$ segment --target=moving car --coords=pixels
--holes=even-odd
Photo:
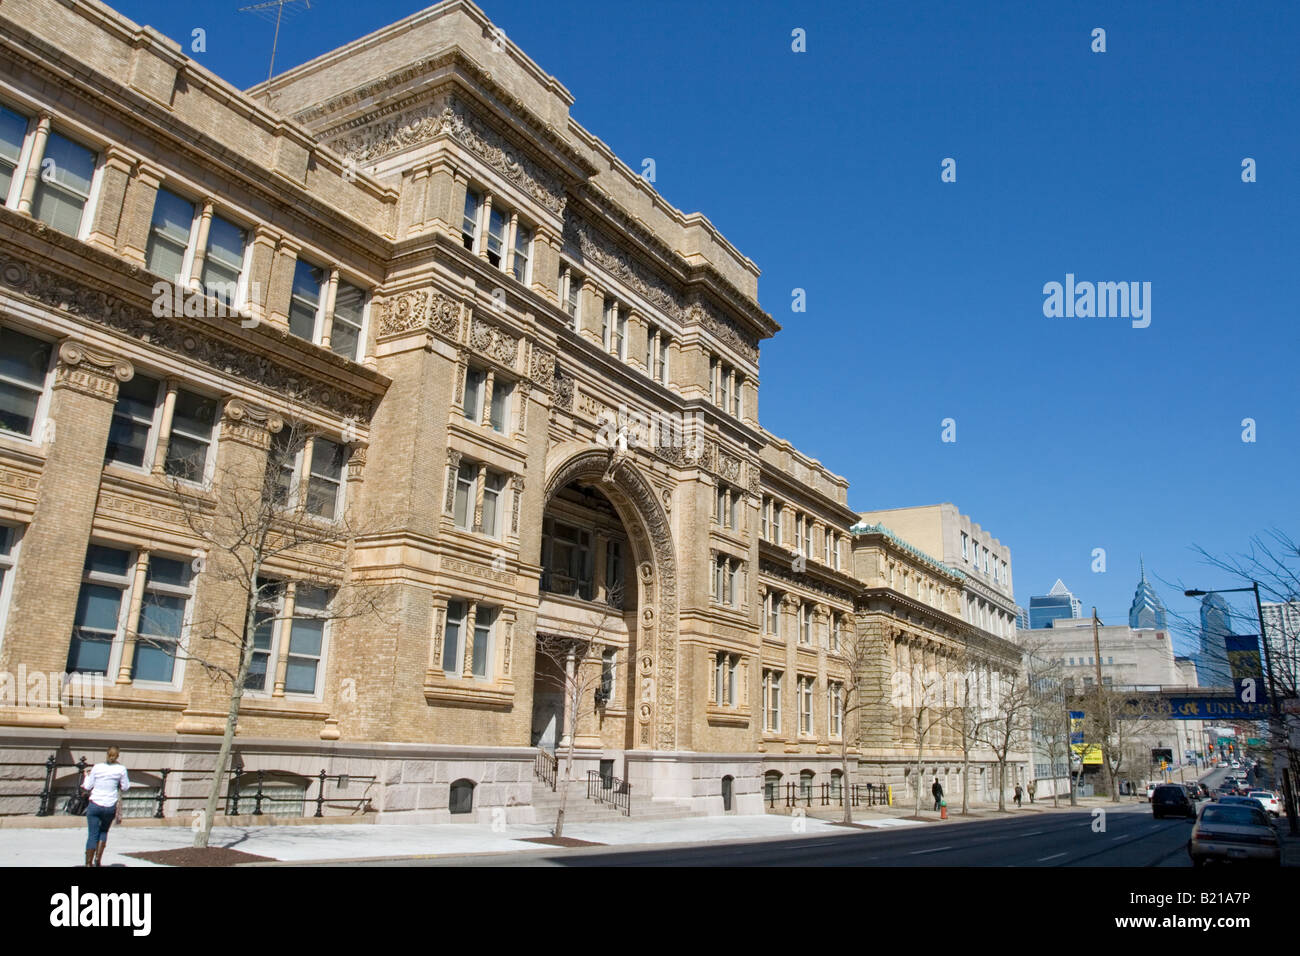
[[[1272,825],[1266,812],[1261,807],[1227,803],[1207,804],[1201,811],[1188,841],[1188,852],[1194,866],[1201,866],[1212,860],[1240,862],[1256,862],[1281,865],[1281,838]]]
[[[1184,786],[1179,784],[1164,784],[1155,787],[1150,801],[1152,808],[1153,818],[1158,819],[1168,816],[1195,817],[1196,813],[1195,805]]]
[[[1256,799],[1260,801],[1266,811],[1276,817],[1280,817],[1280,806],[1278,798],[1275,794],[1270,791],[1262,790],[1250,790],[1246,796],[1250,799]]]
[[[1155,781],[1147,784],[1146,793],[1146,800],[1150,803],[1154,792],[1159,785]]]
[[[1244,795],[1235,795],[1222,798],[1218,801],[1220,804],[1253,806],[1266,811],[1268,810],[1262,800]]]

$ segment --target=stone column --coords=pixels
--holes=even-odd
[[[278,242],[271,263],[269,287],[265,301],[266,317],[271,323],[280,325],[287,329],[289,324],[289,310],[294,275],[301,245],[287,238],[281,238]]]
[[[512,211],[508,222],[505,237],[505,247],[502,254],[502,267],[504,272],[513,276],[513,267],[518,224],[518,214]]]
[[[340,277],[338,267],[332,267],[329,271],[329,276],[326,287],[322,292],[321,315],[321,326],[319,344],[324,348],[330,348],[334,310]]]
[[[24,174],[23,182],[17,205],[17,211],[31,216],[35,191],[38,185],[42,162],[51,127],[52,117],[49,113],[43,112],[38,116],[32,142],[32,148]]]
[[[127,186],[125,198],[118,227],[118,248],[123,257],[143,268],[146,261],[146,251],[156,197],[163,178],[162,170],[146,162],[140,162]],[[176,281],[176,276],[167,276],[168,281]]]
[[[178,381],[169,377],[166,381],[166,392],[154,457],[151,470],[154,475],[164,475],[166,457],[169,445],[173,419],[178,390]]]
[[[20,663],[30,672],[59,673],[65,669],[81,581],[80,571],[91,533],[107,439],[119,383],[131,380],[134,367],[123,358],[94,351],[75,341],[66,339],[59,347],[49,417],[57,426],[47,452],[32,520],[23,537],[21,559],[16,568],[5,642],[0,647],[0,671],[15,672]],[[38,713],[0,706],[0,723],[63,726],[67,719],[39,707]]]
[[[488,240],[490,228],[493,197],[491,193],[484,193],[483,204],[480,211],[481,221],[479,225],[479,247],[478,254],[481,259],[488,260]]]
[[[149,561],[149,552],[142,548],[138,553],[134,570],[131,596],[128,613],[124,645],[116,678],[116,684],[123,685],[131,683],[134,657],[138,634],[139,622],[142,608]]]
[[[230,549],[246,521],[237,516],[261,496],[272,436],[284,427],[279,415],[231,397],[224,403],[213,483],[214,510],[212,532],[216,543],[206,555],[204,569],[196,578],[195,610],[189,640],[190,655],[234,673],[240,663],[240,649],[231,642],[232,636],[243,634],[250,584]],[[184,687],[189,703],[174,727],[177,733],[216,735],[223,733],[231,689],[228,682],[211,678],[200,665],[185,668]],[[269,692],[275,673],[267,674]]]
[[[279,637],[276,648],[275,675],[272,696],[281,698],[285,696],[287,661],[292,633],[292,622],[295,610],[296,594],[296,581],[290,580],[285,583],[283,602],[279,615]]]
[[[200,290],[202,286],[202,275],[215,203],[213,198],[205,197],[202,201],[195,242],[195,249],[188,284],[190,289],[194,291]]]
[[[87,241],[101,246],[110,251],[116,251],[120,225],[135,159],[125,151],[115,145],[109,145],[103,150],[104,158],[100,177],[99,192]]]

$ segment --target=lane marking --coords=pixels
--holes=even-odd
[[[1066,855],[1066,851],[1041,858],[1036,862],[1043,862],[1060,857]]]
[[[942,847],[915,851],[911,851],[910,855],[929,854],[927,853],[939,852],[952,849],[952,846],[946,846]]]
[[[1021,835],[1024,836],[1037,835],[1045,832],[1040,830],[1038,831],[1031,831]]]

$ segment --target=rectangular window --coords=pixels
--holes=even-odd
[[[516,229],[512,270],[514,277],[519,281],[525,283],[529,281],[529,267],[532,236],[532,230],[518,223]]]
[[[769,532],[771,505],[771,499],[767,497],[763,497],[761,502],[760,515],[760,537],[764,540],[768,540],[769,536]]]
[[[966,532],[961,532],[961,553],[963,560],[968,560],[968,552],[969,538]]]
[[[841,542],[838,533],[834,538],[832,549],[833,565],[834,569],[841,570]]]
[[[606,602],[614,607],[619,608],[623,607],[624,577],[622,559],[621,541],[613,539],[606,540],[605,574]]]
[[[733,608],[740,607],[740,575],[741,571],[740,562],[736,561],[729,562],[728,586],[728,602]]]
[[[730,495],[728,519],[728,528],[734,531],[739,530],[740,524],[740,513],[739,511],[741,498],[739,492],[734,492]]]
[[[740,419],[742,410],[742,387],[744,379],[740,376],[736,375],[732,391],[732,412],[733,416]]]
[[[289,313],[289,328],[292,335],[314,342],[316,338],[321,302],[321,291],[327,277],[324,269],[315,266],[300,258],[296,263],[294,272]]]
[[[600,682],[600,688],[601,702],[608,704],[613,700],[615,685],[615,676],[617,660],[617,650],[613,648],[606,648],[602,654],[602,666]]]
[[[773,510],[772,535],[772,543],[779,545],[782,543],[783,507],[780,502],[774,502]]]
[[[302,443],[296,440],[291,427],[285,427],[280,432],[272,434],[270,451],[268,457],[268,479],[274,503],[281,507],[288,508],[294,506],[297,489],[298,460],[302,450]]]
[[[766,730],[772,732],[779,732],[781,728],[781,706],[780,689],[782,672],[766,669],[763,673],[765,718],[764,725]]]
[[[191,482],[202,482],[206,474],[214,427],[217,419],[218,401],[184,390],[177,390],[174,409],[163,469],[167,475]]]
[[[795,518],[795,543],[794,547],[796,552],[802,552],[804,548],[803,536],[804,526],[803,522],[804,520],[802,515],[796,513]]]
[[[471,656],[471,673],[475,678],[486,679],[489,675],[492,631],[497,615],[497,608],[478,605],[476,612],[472,652]]]
[[[157,410],[160,387],[159,381],[137,373],[132,379],[119,385],[118,394],[111,421],[105,457],[105,461],[143,468],[153,444],[152,436]]]
[[[338,516],[343,485],[343,471],[347,455],[346,446],[318,437],[311,441],[311,457],[308,484],[306,509],[308,513],[332,520]]]
[[[50,132],[40,167],[41,171],[33,200],[32,216],[59,231],[74,236],[78,235],[89,196],[96,163],[96,153],[56,133]]]
[[[722,652],[716,652],[714,659],[714,686],[713,701],[720,706],[725,705],[725,680],[726,654]]]
[[[83,583],[79,594],[66,669],[68,673],[93,673],[107,676],[113,644],[120,626],[124,623],[125,599],[131,584],[131,552],[91,544],[88,549],[84,565]]]
[[[0,204],[4,204],[17,175],[17,168],[26,136],[29,123],[27,118],[4,107],[0,107]]]
[[[443,640],[442,667],[447,676],[459,676],[463,668],[463,638],[465,631],[466,604],[462,601],[449,601],[447,609]]]
[[[659,359],[654,376],[656,380],[663,384],[669,384],[669,361],[671,340],[669,336],[661,332],[659,339]]]
[[[828,699],[829,735],[833,737],[839,737],[842,732],[843,708],[843,685],[838,682],[829,684]]]
[[[565,303],[566,311],[572,321],[573,328],[577,331],[580,321],[580,310],[582,279],[579,275],[569,270],[568,272],[567,289]]]
[[[513,383],[496,376],[493,383],[490,413],[490,422],[492,429],[500,433],[509,433],[509,426],[511,398],[514,387]]]
[[[8,328],[0,327],[0,429],[32,438],[35,422],[44,392],[52,357],[53,345]]]
[[[477,424],[482,422],[483,416],[483,405],[486,377],[486,373],[482,370],[470,365],[466,371],[464,392],[462,403],[465,418]]]
[[[766,597],[767,633],[775,637],[780,637],[780,613],[782,596],[777,592],[769,591]]]
[[[150,272],[175,282],[179,285],[184,284],[188,276],[187,256],[191,232],[196,213],[195,204],[160,187],[156,193],[150,232],[146,247],[146,266]]]
[[[809,677],[800,677],[798,681],[798,691],[800,711],[800,734],[813,734],[813,679]]]
[[[495,206],[490,211],[487,239],[487,259],[492,266],[500,268],[503,261],[509,217],[503,210]]]
[[[801,603],[799,612],[800,622],[800,643],[805,644],[812,644],[812,627],[813,617],[811,604]]]
[[[457,471],[454,501],[454,523],[456,528],[467,531],[471,530],[475,505],[478,466],[470,462],[462,462]]]
[[[285,672],[285,693],[315,695],[318,691],[326,633],[328,610],[334,593],[329,590],[300,584],[295,590],[294,615],[291,621],[282,623],[282,629],[287,623],[289,632]]]
[[[501,530],[500,523],[506,478],[504,474],[488,471],[485,478],[483,498],[482,533],[492,537],[497,537]]]
[[[648,325],[646,331],[646,346],[644,356],[644,363],[647,373],[654,377],[654,364],[656,352],[655,341],[655,337],[659,331],[652,325]]]
[[[239,299],[239,286],[243,265],[247,238],[245,230],[224,219],[214,215],[210,222],[207,246],[204,257],[201,281],[205,294],[214,298],[232,308]]]
[[[627,320],[626,313],[620,309],[614,324],[614,335],[613,350],[615,355],[621,359],[626,359],[626,338]]]
[[[275,632],[279,623],[278,619],[283,609],[284,582],[258,579],[257,614],[255,621],[254,648],[244,686],[246,690],[265,692],[269,689],[267,679],[273,650]]]
[[[602,324],[602,344],[607,352],[612,348],[613,336],[613,329],[617,311],[616,303],[612,298],[606,297],[603,301]]]
[[[841,619],[839,614],[832,613],[830,620],[830,649],[837,652],[840,648],[841,634]]]
[[[186,621],[188,605],[191,594],[193,569],[191,562],[149,555],[145,589],[141,605],[133,664],[133,679],[169,683],[173,681],[177,651]]]
[[[482,205],[482,198],[477,192],[467,191],[464,208],[462,227],[462,241],[464,248],[472,252],[477,252],[480,227],[480,220]]]
[[[336,291],[330,338],[330,348],[334,353],[355,361],[359,360],[366,294],[364,290],[340,280]]]

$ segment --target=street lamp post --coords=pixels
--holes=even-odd
[[[1269,644],[1264,621],[1258,583],[1253,580],[1250,587],[1223,589],[1209,591],[1191,589],[1184,592],[1186,597],[1197,597],[1212,593],[1236,593],[1253,592],[1259,624],[1259,638],[1263,648],[1270,700],[1270,716],[1269,723],[1273,754],[1274,773],[1281,771],[1285,807],[1287,812],[1289,831],[1292,835],[1300,834],[1300,822],[1297,818],[1297,808],[1294,794],[1292,790],[1290,769],[1285,757],[1285,728],[1281,716],[1281,703],[1277,694]]]

